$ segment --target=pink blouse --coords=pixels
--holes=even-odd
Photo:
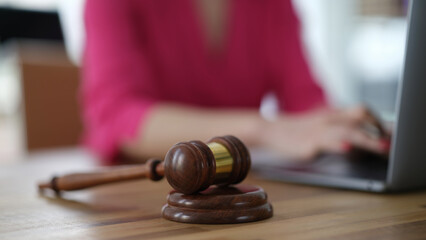
[[[85,142],[106,160],[113,159],[123,141],[134,137],[138,129],[143,126],[152,108],[159,102],[178,102],[184,104],[209,108],[258,108],[265,93],[274,92],[278,98],[281,110],[289,112],[298,112],[314,108],[325,104],[324,94],[320,87],[315,83],[303,54],[299,31],[299,23],[289,0],[230,0],[228,21],[224,50],[220,53],[213,53],[208,48],[200,17],[197,13],[193,0],[86,0],[85,19],[87,35],[84,62],[82,90],[85,130]]]

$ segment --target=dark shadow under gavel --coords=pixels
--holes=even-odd
[[[71,174],[52,178],[51,182],[39,184],[39,190],[50,188],[56,192],[78,190],[109,183],[146,178],[157,181],[166,176],[168,182],[175,190],[168,195],[168,202],[163,208],[163,217],[170,220],[191,223],[235,223],[255,221],[272,217],[272,207],[267,201],[266,195],[261,187],[247,186],[228,186],[240,183],[247,175],[251,164],[250,155],[246,147],[237,137],[227,136],[213,138],[206,143],[199,141],[182,142],[175,145],[167,152],[164,162],[156,159],[150,159],[146,164],[131,166],[116,166],[100,172]]]

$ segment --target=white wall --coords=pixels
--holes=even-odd
[[[344,61],[347,47],[351,36],[350,32],[353,27],[357,9],[356,0],[293,0],[303,25],[303,35],[307,50],[307,55],[310,60],[311,66],[317,77],[322,83],[329,96],[332,104],[338,106],[354,104],[359,97],[354,89],[354,81],[349,73],[346,61]]]

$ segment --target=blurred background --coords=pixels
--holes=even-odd
[[[0,0],[0,165],[18,161],[29,153],[47,149],[72,148],[78,145],[82,127],[79,116],[78,91],[81,57],[84,44],[84,31],[82,15],[84,0]],[[306,47],[306,53],[314,73],[325,89],[333,105],[339,107],[362,103],[369,106],[387,121],[392,121],[395,116],[396,93],[403,62],[407,24],[407,14],[408,0],[292,0],[303,24],[303,37]],[[273,98],[267,96],[261,109],[263,115],[275,107]]]

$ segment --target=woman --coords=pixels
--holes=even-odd
[[[121,153],[138,159],[163,156],[169,147],[177,142],[194,139],[205,140],[213,136],[232,134],[242,139],[247,145],[267,148],[291,157],[309,158],[323,151],[336,152],[346,152],[352,145],[380,153],[386,153],[389,144],[364,132],[362,128],[367,122],[381,129],[376,119],[363,108],[344,110],[327,109],[327,105],[323,92],[313,79],[303,55],[299,32],[299,23],[289,0],[143,0],[87,0],[85,16],[87,36],[84,64],[83,101],[87,144],[105,159],[112,160]],[[258,110],[262,96],[271,91],[278,97],[281,114],[273,121],[266,121],[259,116]]]

